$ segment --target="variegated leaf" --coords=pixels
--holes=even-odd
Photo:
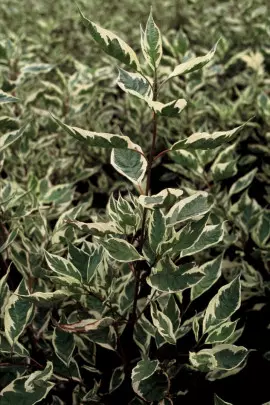
[[[160,62],[162,55],[162,43],[161,34],[159,29],[155,23],[152,14],[152,9],[151,11],[146,25],[145,32],[141,27],[141,47],[145,58],[147,62],[154,71],[157,68]]]
[[[24,66],[21,70],[22,73],[33,74],[47,73],[51,71],[55,66],[55,65],[43,63],[38,64],[32,63],[34,64],[31,64]]]
[[[80,10],[81,16],[83,20],[84,24],[88,29],[93,39],[97,42],[101,49],[109,55],[113,57],[131,67],[138,71],[142,70],[141,69],[139,61],[135,53],[129,45],[112,32],[101,27],[95,23],[87,19]]]
[[[82,141],[89,146],[102,148],[129,149],[141,152],[141,147],[135,144],[126,136],[119,135],[106,133],[100,133],[89,131],[75,127],[68,126],[62,122],[56,117],[52,115],[52,117],[57,124],[66,132],[73,137],[80,141]]]
[[[94,319],[86,319],[73,323],[66,324],[60,323],[56,326],[58,327],[64,331],[71,333],[85,333],[91,331],[95,331],[101,328],[105,328],[113,324],[114,323],[114,319],[110,317],[106,317],[98,320]]]
[[[172,226],[192,218],[196,218],[198,216],[206,214],[210,209],[211,207],[208,200],[208,193],[201,191],[183,199],[178,202],[171,208],[166,216],[167,225]]]
[[[148,228],[148,237],[149,245],[153,252],[155,253],[158,247],[158,245],[162,242],[166,229],[166,225],[165,218],[163,213],[160,209],[156,208],[151,214],[149,219]]]
[[[157,115],[159,115],[171,117],[177,117],[187,105],[187,103],[185,99],[177,99],[179,100],[174,100],[165,104],[161,102],[157,101],[153,101],[149,100],[148,104],[154,111]]]
[[[182,251],[192,247],[195,243],[200,237],[203,232],[204,232],[208,218],[208,215],[204,215],[200,220],[196,221],[190,222],[186,225],[179,231],[174,233],[171,239],[165,242],[163,242],[159,245],[158,252],[159,255],[168,254],[179,255]]]
[[[32,315],[33,309],[33,304],[24,300],[20,298],[20,295],[28,294],[29,292],[25,284],[25,280],[22,280],[15,292],[10,296],[6,304],[4,316],[4,326],[5,332],[7,339],[11,345],[17,343],[20,336],[23,332],[27,325]]]
[[[226,342],[231,336],[234,332],[238,321],[237,321],[232,322],[228,321],[223,323],[211,332],[208,335],[205,341],[205,344],[214,344]]]
[[[234,405],[231,403],[227,402],[223,400],[216,394],[215,395],[214,401],[214,405]]]
[[[21,138],[28,124],[25,124],[23,127],[16,131],[13,131],[0,136],[0,153],[1,153],[8,147],[20,138]]]
[[[68,297],[70,296],[70,292],[63,290],[57,290],[53,292],[36,292],[32,294],[26,295],[20,295],[20,298],[24,300],[34,304],[38,306],[45,307],[49,307],[53,306],[54,303],[58,303],[64,300]]]
[[[6,240],[0,247],[0,253],[2,253],[6,248],[7,250],[7,248],[15,239],[18,233],[18,229],[13,230],[10,234],[9,234],[7,239]]]
[[[69,256],[71,259],[72,264],[76,267],[81,274],[83,281],[87,283],[90,283],[94,276],[95,272],[99,265],[102,261],[103,251],[102,247],[98,246],[93,248],[92,254],[89,254],[85,251],[81,249],[78,249],[75,245],[69,244]]]
[[[239,309],[241,301],[241,289],[239,276],[235,277],[231,282],[220,288],[218,292],[212,299],[209,303],[207,308],[205,314],[203,321],[203,329],[204,333],[211,331],[220,324],[224,322],[228,319]]]
[[[204,250],[208,248],[217,244],[223,240],[225,229],[224,231],[225,221],[224,223],[213,225],[209,225],[205,226],[200,236],[192,246],[186,249],[182,249],[180,256],[183,257],[189,256]]]
[[[190,352],[190,361],[192,365],[199,369],[201,369],[201,366],[204,366],[204,358],[208,361],[210,357],[212,360],[209,365],[209,370],[201,370],[203,371],[210,371],[215,369],[226,370],[230,370],[235,368],[239,366],[246,358],[248,354],[248,350],[242,346],[236,346],[228,344],[220,344],[222,345],[217,345],[210,349],[204,349],[199,351],[198,353]]]
[[[33,405],[39,402],[46,397],[50,390],[54,387],[54,383],[47,381],[51,378],[52,374],[53,367],[51,362],[48,362],[44,370],[40,371],[36,371],[28,376],[19,377],[14,380],[0,392],[0,399],[1,405],[9,405],[22,402],[25,405]]]
[[[229,191],[229,196],[231,196],[238,193],[248,187],[252,182],[258,169],[256,168],[252,170],[245,175],[238,179],[231,187]]]
[[[183,193],[183,191],[179,189],[167,188],[157,194],[149,196],[141,195],[139,196],[138,201],[142,206],[148,209],[159,208],[165,206],[171,205],[176,202],[176,201]]]
[[[114,369],[110,382],[109,389],[109,393],[111,393],[117,389],[123,382],[125,378],[125,373],[123,367],[124,366],[121,366]]]
[[[0,89],[0,104],[6,103],[17,102],[20,100],[18,98],[13,96],[6,93]]]
[[[75,348],[75,344],[74,335],[58,328],[54,328],[54,330],[52,340],[53,347],[56,355],[68,368],[69,366],[73,352]]]
[[[78,270],[71,262],[64,258],[53,254],[51,254],[45,251],[45,257],[48,264],[48,265],[52,271],[60,275],[61,276],[67,276],[73,279],[74,280],[74,284],[76,284],[80,285],[82,282],[82,278],[80,273]]]
[[[114,259],[121,262],[130,262],[140,260],[144,260],[144,259],[131,244],[126,241],[122,239],[114,238],[110,238],[106,240],[99,240],[99,242],[107,251],[110,256]]]
[[[167,343],[174,345],[176,344],[176,337],[174,333],[173,326],[171,321],[170,318],[161,311],[159,311],[155,302],[151,302],[151,315],[154,326],[157,328],[157,331]]]
[[[81,231],[89,233],[90,235],[99,236],[103,236],[109,234],[117,234],[122,233],[117,227],[115,223],[111,221],[109,222],[105,222],[85,223],[80,221],[74,220],[67,220],[66,222],[70,224],[75,227]]]
[[[144,359],[146,360],[142,360],[137,363],[136,367],[133,368],[131,377],[132,379],[132,383],[136,383],[143,380],[148,378],[152,375],[154,374],[157,369],[159,364],[158,360],[154,360]]]
[[[234,139],[234,138],[239,132],[246,124],[246,123],[233,129],[228,131],[218,131],[211,134],[205,132],[201,132],[195,133],[183,140],[181,140],[172,145],[170,149],[172,151],[180,149],[203,149],[201,150],[213,149],[221,145]]]
[[[146,101],[152,100],[153,96],[153,92],[149,82],[145,77],[138,73],[134,73],[128,72],[118,67],[119,71],[119,75],[118,78],[117,83],[120,88],[127,93],[135,96]]]
[[[205,274],[204,276],[199,283],[192,287],[191,292],[191,301],[192,301],[201,295],[211,287],[218,279],[221,275],[222,263],[223,255],[224,254],[220,255],[216,258],[202,265],[200,268],[203,272]]]
[[[141,185],[143,181],[147,168],[147,160],[143,155],[143,151],[137,144],[136,148],[128,149],[113,149],[111,153],[111,163],[117,172],[129,179],[133,184],[137,185]]]
[[[212,60],[216,51],[217,43],[210,52],[203,56],[192,58],[186,61],[175,67],[173,71],[168,77],[166,81],[176,76],[192,72],[201,68]]]
[[[157,371],[148,378],[140,381],[138,381],[132,384],[133,389],[136,394],[145,401],[153,403],[163,400],[168,394],[169,390],[169,380],[167,375],[157,370]]]
[[[159,291],[168,292],[177,292],[182,291],[192,286],[200,281],[205,274],[197,267],[192,267],[188,264],[177,267],[170,259],[167,255],[166,257],[159,261],[157,267],[153,268],[151,275],[147,279],[147,283],[153,288]]]

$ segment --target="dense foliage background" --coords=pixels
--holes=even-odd
[[[116,336],[77,334],[71,342],[62,330],[56,338],[56,323],[67,324],[77,321],[87,307],[93,319],[103,306],[97,298],[88,296],[84,299],[60,297],[53,302],[22,299],[23,315],[11,311],[10,297],[52,291],[50,270],[53,254],[75,260],[76,253],[71,244],[81,247],[89,254],[93,254],[92,237],[64,222],[68,218],[89,222],[107,221],[109,196],[118,199],[137,192],[135,186],[110,167],[110,151],[97,147],[89,148],[63,131],[52,118],[50,113],[69,126],[105,133],[122,133],[145,150],[151,149],[152,113],[139,98],[129,97],[116,85],[118,61],[101,52],[84,25],[74,1],[1,0],[0,8],[0,311],[0,391],[16,379],[44,369],[47,360],[53,361],[54,371],[32,377],[37,381],[48,380],[48,395],[39,403],[44,404],[120,403],[133,405],[143,403],[130,387],[130,376],[121,369],[123,358],[134,368],[140,357],[138,348],[132,340],[131,331],[120,326]],[[201,265],[223,254],[222,273],[214,285],[194,302],[181,292],[173,308],[180,313],[185,327],[176,346],[160,343],[156,356],[165,370],[170,370],[172,396],[153,404],[239,404],[265,405],[270,399],[267,377],[270,371],[270,209],[270,10],[266,0],[239,1],[195,0],[118,1],[78,0],[78,5],[86,17],[119,35],[139,54],[140,50],[140,22],[145,25],[152,3],[154,18],[162,34],[163,56],[160,72],[164,76],[177,65],[194,56],[205,55],[219,39],[214,59],[205,68],[177,78],[161,90],[164,102],[179,98],[187,99],[187,106],[178,118],[159,117],[158,126],[157,153],[196,132],[209,132],[228,130],[247,123],[233,142],[209,150],[164,154],[155,160],[152,172],[151,193],[156,194],[167,187],[181,188],[190,196],[193,190],[209,192],[214,202],[210,216],[212,225],[225,221],[226,231],[221,244],[196,253],[195,260]],[[202,312],[221,287],[230,282],[241,272],[241,306],[237,312],[237,337],[233,331],[230,343],[236,342],[251,351],[238,371],[205,376],[208,369],[193,368],[189,361],[189,351],[195,350],[201,342],[196,335]],[[131,300],[132,293],[105,279],[110,295],[114,289]],[[13,346],[6,335],[6,312],[14,323]],[[126,262],[121,269],[121,277],[128,277],[130,270]],[[133,209],[140,218],[140,207],[133,201]],[[141,292],[142,306],[149,290]],[[107,309],[106,316],[111,316],[115,307]],[[215,393],[228,402],[213,398]],[[166,312],[166,303],[157,304]],[[25,393],[20,386],[17,395]],[[114,351],[117,345],[120,356]],[[44,250],[50,255],[45,259]]]

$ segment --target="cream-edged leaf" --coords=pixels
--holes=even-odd
[[[204,250],[208,248],[217,244],[223,240],[225,231],[225,223],[226,222],[214,225],[209,225],[205,226],[202,232],[199,237],[194,244],[190,247],[181,251],[180,256],[181,257],[189,256]]]
[[[191,135],[187,138],[179,141],[172,145],[170,149],[172,151],[180,149],[203,149],[201,150],[213,149],[221,145],[234,139],[234,138],[241,130],[246,124],[246,123],[242,125],[235,128],[231,130],[225,131],[218,131],[211,134],[204,132],[198,132]]]
[[[177,99],[179,100],[174,100],[165,104],[161,102],[149,100],[148,104],[154,111],[157,115],[167,116],[172,117],[177,117],[187,105],[187,101],[184,99]]]
[[[210,210],[211,206],[208,200],[208,193],[203,191],[194,194],[181,200],[174,205],[169,211],[166,216],[166,221],[168,226],[172,226],[192,218],[196,218],[198,216],[206,214]]]
[[[235,278],[231,282],[220,288],[218,292],[212,299],[209,303],[206,310],[203,321],[203,329],[204,333],[211,331],[217,326],[224,322],[228,319],[239,309],[241,302],[241,288],[239,275]]]
[[[53,292],[36,292],[32,294],[26,295],[20,295],[20,298],[24,300],[42,307],[49,307],[53,306],[54,303],[58,303],[64,300],[68,297],[70,296],[70,292],[63,290],[57,290]]]
[[[155,302],[151,302],[151,315],[153,323],[157,330],[157,331],[167,343],[174,345],[176,344],[176,337],[174,333],[173,326],[173,325],[169,317],[157,308],[157,306]]]
[[[201,68],[212,60],[216,51],[217,43],[206,55],[198,57],[195,57],[188,60],[175,67],[173,71],[168,77],[166,81],[176,76],[192,72]]]
[[[238,179],[231,187],[229,191],[229,196],[231,196],[238,193],[248,187],[252,182],[255,176],[258,169],[256,168],[255,168],[249,172],[245,175]]]
[[[146,25],[145,32],[141,27],[141,47],[145,58],[147,62],[154,71],[157,68],[160,62],[162,55],[162,43],[161,34],[159,29],[154,21],[152,14],[152,9],[151,11]]]
[[[86,319],[73,323],[66,324],[60,323],[56,326],[62,330],[71,333],[85,333],[91,331],[95,331],[101,328],[106,328],[114,323],[114,319],[110,317],[105,317],[103,318],[98,320],[94,319]]]
[[[205,276],[201,279],[199,283],[192,287],[191,292],[191,299],[192,301],[201,295],[211,287],[218,279],[221,276],[223,253],[216,258],[210,261],[203,264],[200,268],[203,272]]]
[[[124,69],[118,68],[119,72],[117,83],[120,88],[127,93],[135,96],[146,101],[152,100],[153,96],[153,92],[151,87],[148,81],[141,74],[137,73],[133,73],[125,71]]]
[[[102,223],[104,222],[85,223],[80,221],[74,220],[67,220],[66,222],[70,224],[79,230],[85,232],[89,233],[90,235],[97,236],[103,236],[109,234],[118,234],[122,232],[117,228],[115,223],[113,221],[107,222]]]
[[[165,256],[165,258],[161,259],[158,263],[156,267],[152,269],[151,275],[147,279],[147,283],[153,288],[159,291],[168,292],[172,293],[182,291],[186,289],[199,282],[205,274],[197,267],[191,267],[189,264],[185,265],[177,266],[173,263],[169,257]]]
[[[215,395],[214,401],[214,405],[234,405],[231,403],[227,402],[222,399],[216,394]]]
[[[133,245],[122,239],[116,238],[109,238],[106,240],[99,240],[99,243],[105,248],[109,255],[110,256],[114,259],[121,262],[130,262],[140,260],[144,260],[144,259],[137,251]]]
[[[7,93],[6,93],[0,89],[0,104],[15,102],[18,102],[19,100],[18,98],[11,95]]]
[[[111,163],[117,172],[129,179],[133,184],[137,185],[141,185],[143,181],[147,168],[147,161],[143,154],[141,148],[137,146],[136,150],[126,149],[113,149],[111,153]]]
[[[137,145],[132,142],[127,136],[124,136],[106,133],[100,133],[89,131],[75,127],[72,127],[65,124],[56,117],[52,115],[52,117],[56,123],[70,135],[78,140],[82,141],[89,146],[96,147],[106,148],[127,149],[137,150],[141,153],[141,148]]]
[[[26,124],[18,130],[7,133],[0,136],[0,153],[2,152],[8,147],[20,138],[21,138],[28,124]]]
[[[141,381],[150,377],[157,369],[159,364],[158,360],[154,360],[144,359],[146,360],[142,360],[137,363],[136,367],[133,368],[131,378],[132,378],[132,382],[135,383]]]
[[[33,304],[20,298],[21,293],[23,295],[29,293],[24,280],[22,280],[15,292],[8,298],[5,309],[4,316],[4,328],[6,337],[8,341],[11,345],[17,343],[20,336],[22,334],[31,318],[33,310]]]
[[[101,27],[95,23],[86,18],[80,10],[81,16],[85,26],[89,29],[90,34],[104,52],[138,71],[142,70],[141,69],[139,61],[135,53],[131,47],[124,41],[112,32],[108,30]]]
[[[238,321],[230,322],[232,321],[228,321],[223,323],[215,329],[209,333],[205,341],[205,344],[216,344],[225,342],[231,337],[234,332],[236,328],[237,324]]]
[[[175,203],[178,199],[183,193],[183,191],[179,189],[167,188],[157,194],[149,196],[144,195],[140,195],[138,199],[138,201],[144,208],[151,209],[163,207],[163,206],[166,207]]]

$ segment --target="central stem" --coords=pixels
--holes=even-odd
[[[145,196],[149,195],[151,182],[151,174],[154,157],[156,143],[157,133],[157,115],[155,111],[153,111],[153,119],[152,121],[153,125],[152,136],[152,140],[150,152],[147,167],[147,174]],[[137,319],[136,313],[140,284],[140,270],[136,269],[135,272],[135,277],[136,279],[134,295],[132,315],[132,321],[134,325]],[[139,244],[139,248],[140,254],[142,251],[145,238],[145,230],[147,214],[147,208],[144,207],[143,211],[141,232]],[[154,73],[153,96],[153,101],[157,101],[157,80],[156,69]]]

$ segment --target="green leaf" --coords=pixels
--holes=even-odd
[[[252,182],[254,178],[257,171],[257,168],[255,168],[245,175],[237,180],[231,187],[229,191],[229,196],[231,196],[238,193],[248,187]]]
[[[92,37],[98,44],[102,50],[111,56],[122,62],[138,71],[142,70],[141,69],[139,61],[135,53],[132,48],[116,35],[110,31],[103,28],[91,21],[84,17],[84,16],[80,10],[81,16],[83,20],[84,24],[89,30]]]
[[[182,250],[180,256],[183,257],[187,256],[192,255],[208,248],[217,244],[221,241],[223,240],[224,234],[224,226],[225,222],[220,224],[214,225],[208,225],[204,228],[202,233],[200,235],[199,239],[197,239],[195,243],[189,248]]]
[[[69,261],[68,260],[56,255],[52,254],[49,253],[45,251],[45,257],[48,264],[48,265],[52,271],[62,276],[68,276],[72,279],[74,280],[74,284],[76,284],[80,285],[82,282],[82,278],[80,273],[76,267]]]
[[[216,258],[204,264],[200,267],[201,271],[205,274],[203,278],[196,285],[192,287],[191,292],[191,301],[192,301],[201,295],[206,291],[212,287],[212,286],[218,279],[221,276],[223,253]]]
[[[217,369],[224,370],[230,370],[235,368],[239,366],[246,358],[248,354],[248,350],[244,347],[240,346],[236,346],[228,344],[222,344],[214,347],[210,349],[203,349],[196,353],[194,352],[190,352],[189,357],[191,364],[196,368],[204,372],[213,370]]]
[[[147,279],[147,283],[153,288],[159,291],[168,292],[177,292],[182,291],[186,289],[199,282],[205,274],[197,267],[190,267],[190,265],[182,265],[178,267],[173,263],[169,257],[165,256],[152,271],[151,275]]]
[[[181,190],[170,188],[166,188],[157,194],[149,196],[144,195],[140,195],[138,199],[138,202],[144,207],[148,209],[160,208],[161,207],[171,205],[183,194],[183,191]]]
[[[216,50],[217,44],[216,44],[210,52],[203,56],[192,58],[185,62],[180,64],[181,65],[176,66],[172,73],[169,75],[166,81],[176,76],[192,72],[196,70],[200,69],[205,65],[211,61],[214,56]]]
[[[27,376],[19,377],[14,380],[0,392],[1,405],[9,405],[19,403],[23,403],[23,405],[33,405],[39,402],[46,397],[49,391],[56,385],[48,381],[52,374],[53,367],[51,362],[48,362],[45,369],[41,371],[37,371]]]
[[[127,93],[135,96],[146,101],[152,100],[153,96],[153,92],[148,80],[140,74],[136,73],[131,73],[124,70],[118,67],[119,73],[117,84],[122,90]]]
[[[231,282],[220,288],[218,292],[212,299],[209,303],[207,308],[205,314],[203,321],[203,329],[204,333],[209,331],[214,329],[213,328],[222,323],[232,316],[240,306],[241,302],[241,292],[240,279],[238,275],[236,278],[231,281]]]
[[[54,328],[54,330],[52,340],[53,347],[56,355],[68,368],[69,366],[73,352],[75,348],[75,346],[74,335],[70,333],[64,331],[59,328]]]
[[[25,124],[22,128],[16,131],[13,131],[0,136],[0,153],[2,152],[8,147],[20,138],[21,138],[28,124]]]
[[[24,300],[34,304],[41,307],[51,307],[55,304],[53,303],[58,303],[65,300],[66,298],[70,296],[70,292],[63,290],[57,290],[53,292],[36,292],[32,294],[26,295],[20,295],[20,298]]]
[[[126,241],[122,239],[113,238],[109,238],[106,240],[99,240],[99,242],[107,251],[110,256],[114,259],[121,262],[130,262],[140,260],[144,260],[144,259],[131,244]]]
[[[141,27],[141,47],[145,58],[147,62],[154,71],[157,68],[160,62],[162,55],[162,41],[160,31],[153,19],[152,10],[151,11],[147,22],[145,32]]]
[[[230,403],[223,400],[218,396],[217,395],[216,393],[215,396],[214,401],[214,405],[234,405]]]
[[[20,100],[16,97],[10,95],[6,93],[0,89],[0,104],[6,103],[17,102]]]
[[[200,132],[192,134],[192,135],[185,139],[177,142],[171,146],[170,150],[174,151],[180,149],[203,149],[201,150],[213,149],[223,144],[232,140],[235,136],[246,124],[246,123],[233,129],[228,131],[218,131],[211,134],[204,132],[200,133]]]
[[[141,154],[143,153],[140,147],[136,146],[136,150],[132,148],[133,149],[113,149],[111,153],[111,163],[113,167],[117,170],[117,172],[126,177],[133,183],[137,185],[141,185],[145,175],[147,168],[147,159]]]
[[[174,333],[173,326],[171,321],[170,318],[161,311],[159,311],[155,302],[151,302],[151,315],[154,326],[156,327],[159,334],[164,338],[167,343],[174,345],[176,344],[176,337]]]
[[[159,364],[158,360],[154,360],[144,359],[146,360],[142,360],[137,363],[136,367],[133,368],[131,378],[132,378],[132,382],[133,384],[139,382],[148,378],[152,375],[154,374],[157,369]]]
[[[33,309],[33,304],[21,299],[18,295],[23,295],[29,293],[26,287],[24,279],[22,280],[15,292],[15,293],[10,296],[6,304],[4,316],[4,328],[5,332],[8,342],[12,345],[18,342],[19,337],[23,332],[27,325],[32,315]]]
[[[228,321],[224,323],[223,323],[211,332],[208,335],[205,341],[205,344],[214,344],[226,342],[229,337],[234,333],[238,321],[232,322]]]

